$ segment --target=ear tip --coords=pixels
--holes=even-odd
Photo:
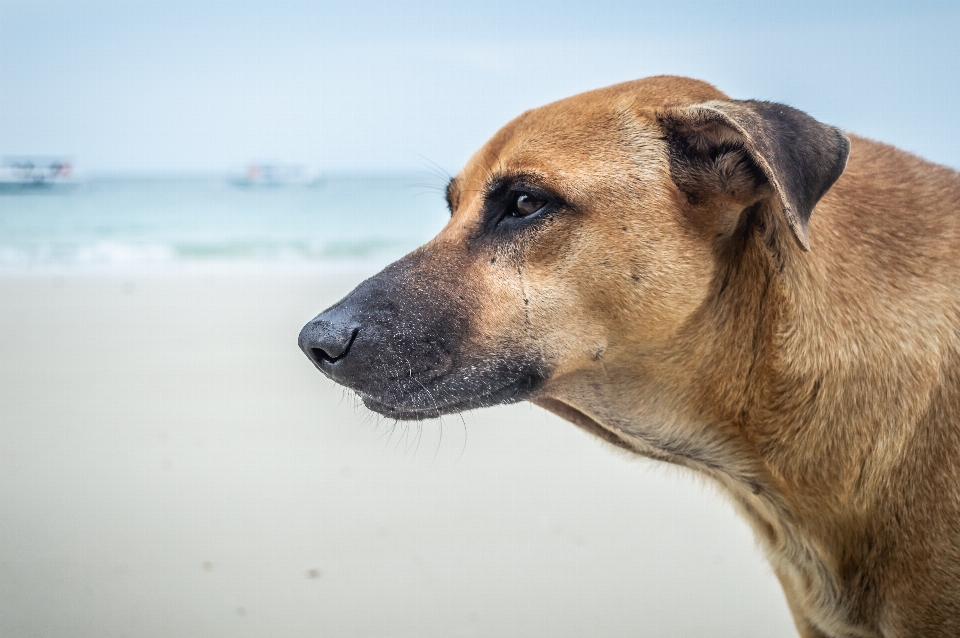
[[[851,142],[849,138],[845,132],[838,127],[832,127],[836,135],[841,146],[841,154],[844,156],[848,155],[851,146]]]
[[[803,252],[810,252],[811,249],[808,229],[805,223],[800,223],[792,211],[785,211],[791,233],[797,244]]]
[[[805,232],[800,233],[798,232],[794,232],[793,235],[799,248],[800,248],[802,252],[810,252],[811,248],[808,234]]]
[[[840,127],[830,126],[835,137],[836,145],[834,149],[836,153],[836,157],[839,170],[838,175],[845,169],[851,148],[851,142],[849,137]]]

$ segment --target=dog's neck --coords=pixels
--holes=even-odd
[[[844,343],[849,327],[838,325],[857,298],[827,283],[839,274],[827,271],[815,254],[773,250],[757,234],[738,258],[724,265],[703,308],[679,331],[673,348],[649,355],[606,360],[602,371],[572,383],[542,405],[615,444],[642,455],[692,468],[712,477],[725,487],[753,527],[786,589],[794,591],[798,600],[808,599],[819,624],[855,633],[872,601],[849,599],[848,573],[863,550],[853,540],[870,538],[876,492],[867,486],[880,478],[869,473],[877,454],[896,454],[908,433],[883,429],[914,422],[922,405],[903,406],[883,399],[898,396],[929,396],[931,387],[903,387],[907,381],[892,376],[864,381],[862,375],[881,368],[891,345],[878,338]],[[850,392],[863,392],[859,413],[849,414]],[[917,343],[910,354],[919,364],[925,349]],[[935,374],[912,380],[917,384],[931,384]],[[870,395],[879,387],[883,395],[877,400]],[[873,445],[878,439],[886,439],[881,450]],[[882,326],[862,326],[873,333]],[[829,293],[831,301],[816,298]]]

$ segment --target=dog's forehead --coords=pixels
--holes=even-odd
[[[456,181],[456,186],[465,193],[480,194],[506,179],[516,176],[534,180],[540,185],[552,189],[561,194],[596,171],[597,164],[615,165],[617,159],[612,151],[620,147],[615,140],[629,128],[637,137],[657,134],[649,126],[644,133],[643,122],[610,104],[592,103],[553,104],[524,113],[502,128],[471,158]]]
[[[708,83],[679,77],[660,76],[616,85],[573,96],[523,113],[503,127],[472,157],[456,180],[455,187],[465,191],[479,192],[495,176],[514,174],[532,174],[562,189],[563,183],[580,175],[589,175],[598,162],[609,164],[617,161],[617,152],[625,148],[617,142],[628,136],[636,140],[645,136],[657,137],[657,130],[650,115],[658,108],[722,99],[728,97]]]

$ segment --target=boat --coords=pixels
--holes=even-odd
[[[252,163],[247,166],[242,174],[230,180],[236,185],[244,187],[267,186],[309,186],[318,185],[321,181],[318,173],[312,172],[302,165],[288,165],[264,163]]]
[[[0,190],[15,190],[70,186],[79,184],[71,161],[61,158],[19,157],[4,157],[0,162]]]

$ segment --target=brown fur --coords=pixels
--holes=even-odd
[[[818,203],[809,220],[809,253],[803,250],[807,237],[791,238],[790,225],[761,186],[751,190],[749,170],[735,157],[715,175],[672,175],[663,121],[670,109],[729,99],[706,83],[661,76],[594,91],[523,114],[500,131],[468,164],[452,185],[453,219],[432,246],[439,250],[460,243],[482,205],[483,190],[494,176],[527,174],[563,196],[575,212],[557,218],[498,263],[471,263],[471,275],[483,290],[482,325],[489,334],[521,332],[539,342],[555,369],[534,402],[623,448],[706,472],[724,486],[753,526],[780,579],[802,636],[960,636],[960,195],[959,174],[882,144],[852,136],[847,170]],[[742,211],[761,201],[748,228]]]
[[[699,471],[719,482],[753,527],[779,578],[802,637],[960,636],[960,174],[883,144],[843,134],[781,104],[733,101],[706,82],[659,76],[590,92],[524,113],[495,134],[449,185],[450,223],[433,241],[375,276],[303,329],[300,345],[320,370],[360,393],[368,407],[395,418],[419,418],[526,398],[621,448]],[[559,203],[539,218],[495,215],[525,190]]]

